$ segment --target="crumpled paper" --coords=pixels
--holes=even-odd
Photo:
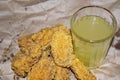
[[[27,34],[39,31],[43,27],[55,25],[57,23],[62,23],[68,27],[69,29],[70,27],[70,21],[72,14],[80,8],[84,6],[91,5],[98,5],[106,8],[110,10],[115,16],[117,20],[118,26],[118,33],[120,33],[120,29],[119,31],[120,25],[120,1],[118,0],[0,0],[0,80],[27,80],[24,78],[20,78],[16,75],[14,73],[11,69],[11,63],[10,61],[13,56],[14,56],[15,52],[19,50],[19,48],[17,44],[17,38],[22,35],[25,34]],[[98,80],[119,80],[120,78],[120,50],[119,46],[120,44],[117,45],[118,47],[117,49],[116,45],[118,43],[120,43],[120,36],[115,36],[112,44],[108,52],[108,54],[103,63],[99,68],[92,70],[91,71],[96,75],[97,79]],[[76,80],[73,74],[71,74],[71,80]]]

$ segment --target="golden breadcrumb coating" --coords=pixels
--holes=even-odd
[[[24,35],[18,39],[18,42],[21,52],[27,55],[28,55],[33,58],[37,58],[40,57],[41,53],[41,49],[40,51],[41,46],[38,44],[34,43],[32,39],[31,40],[32,35]]]
[[[72,56],[71,57],[71,53],[73,53],[73,47],[71,41],[71,36],[69,30],[65,27],[63,26],[61,26],[65,28],[64,29],[60,29],[54,33],[52,37],[51,44],[52,54],[54,58],[56,64],[60,64],[59,65],[64,67],[68,66],[68,68],[71,64],[71,60],[70,60]]]
[[[51,28],[46,28],[41,30],[37,33],[32,34],[28,35],[24,35],[18,39],[18,43],[20,48],[20,54],[19,52],[14,56],[12,62],[12,66],[11,64],[13,71],[14,69],[15,73],[17,73],[19,76],[24,77],[26,76],[28,72],[35,63],[38,62],[38,61],[41,56],[42,52],[41,52],[43,47],[46,46],[46,45],[49,41],[49,39],[51,35],[47,35],[51,33],[50,32],[49,29]],[[35,38],[35,36],[40,36],[37,38]],[[39,37],[40,41],[38,39]],[[39,43],[36,43],[37,42]]]
[[[31,70],[28,74],[28,76],[27,80],[53,80],[54,79],[55,71],[55,62],[54,64],[52,57],[51,59],[50,52],[48,51],[44,51],[42,57],[37,64],[34,65]]]
[[[66,68],[60,67],[55,64],[50,52],[50,49],[46,50],[48,51],[43,51],[42,57],[41,58],[38,63],[37,63],[33,66],[31,70],[28,74],[27,80],[70,80],[69,70]]]
[[[33,66],[31,71],[29,72],[28,76],[28,80],[34,80],[32,79],[39,80],[54,80],[52,79],[57,80],[69,80],[69,73],[68,69],[63,68],[56,65],[53,60],[52,57],[47,57],[49,56],[45,57],[47,55],[51,55],[49,54],[44,52],[44,53],[41,53],[45,56],[41,56],[43,57],[39,60],[41,62],[39,62]],[[63,28],[63,29],[65,28],[60,26],[56,26],[51,28],[47,28],[46,27],[46,32],[43,30],[45,30],[44,28],[42,31],[45,32],[44,35],[44,37],[43,35],[41,40],[39,36],[41,35],[37,36],[37,34],[40,34],[38,33],[34,34],[32,37],[32,38],[36,43],[40,43],[41,44],[43,49],[46,50],[43,48],[46,48],[46,46],[49,47],[49,44],[51,40],[53,33],[58,30]],[[37,71],[39,73],[38,76],[34,75]],[[51,67],[50,65],[52,64],[53,65],[52,68],[53,69],[49,68]],[[47,65],[45,70],[44,68],[47,63],[48,67]],[[43,60],[41,59],[44,59],[44,62],[42,62]],[[50,50],[48,47],[47,50]],[[40,66],[40,64],[42,65],[44,66]],[[47,59],[49,58],[50,60]],[[61,25],[60,23],[59,25]],[[47,54],[45,55],[43,54]],[[40,69],[37,69],[38,68]],[[50,73],[49,71],[50,70]],[[61,75],[62,74],[64,75]]]
[[[54,80],[70,80],[70,74],[68,69],[66,68],[61,67],[56,65],[56,70]]]
[[[96,80],[96,77],[89,71],[87,69],[83,64],[83,63],[80,62],[79,59],[76,58],[74,61],[73,59],[72,66],[70,67],[73,72],[77,78],[79,80]]]
[[[53,33],[53,29],[51,28],[47,28],[49,27],[45,28],[39,31],[39,32],[32,35],[32,39],[35,43],[40,45],[42,49],[47,49],[45,48],[49,47],[49,42],[50,44],[51,37]]]
[[[78,80],[96,80],[95,76],[87,70],[85,66],[79,61],[73,53],[73,49],[72,40],[70,32],[65,26],[61,24],[58,24],[52,27],[48,27],[41,30],[39,32],[28,35],[24,35],[18,39],[18,43],[20,48],[20,51],[13,57],[11,66],[15,73],[20,76],[23,77],[27,76],[27,80],[70,80],[69,68],[70,69],[71,69],[75,75]]]
[[[29,56],[24,54],[20,52],[18,52],[12,60],[12,65],[11,65],[13,70],[16,71],[14,72],[20,76],[25,77],[33,65],[34,64],[38,61],[34,59]]]
[[[93,76],[81,62],[75,57],[73,53],[73,49],[71,35],[67,30],[68,30],[69,29],[65,28],[66,30],[63,30],[61,29],[55,32],[52,37],[51,45],[52,55],[56,64],[60,66],[66,67],[70,67],[74,73],[77,78],[77,79],[82,80],[96,80],[95,76]]]

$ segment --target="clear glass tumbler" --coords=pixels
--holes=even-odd
[[[107,54],[114,35],[116,33],[117,23],[115,18],[111,12],[105,8],[98,6],[87,6],[82,8],[81,8],[76,12],[72,15],[70,26],[71,24],[71,29],[73,41],[74,52],[78,59],[83,62],[88,69],[98,68],[103,61]]]

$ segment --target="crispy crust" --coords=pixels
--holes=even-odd
[[[44,51],[42,57],[37,64],[34,65],[31,70],[28,74],[28,76],[27,80],[50,80],[54,79],[55,71],[55,62],[54,64],[52,57],[51,59],[50,52],[48,51]]]
[[[68,69],[66,68],[61,67],[56,65],[56,71],[55,75],[54,80],[70,80],[70,74]]]
[[[74,61],[73,59],[72,66],[70,67],[73,72],[78,80],[96,80],[96,78],[92,73],[88,71],[86,67],[84,66],[82,62],[81,62],[76,58]]]
[[[96,80],[95,76],[92,75],[92,73],[90,73],[84,65],[77,59],[73,53],[73,49],[71,36],[69,31],[68,29],[64,27],[64,29],[60,29],[53,34],[51,44],[51,48],[53,57],[56,64],[63,67],[70,67],[74,73],[77,79],[82,80]]]
[[[25,35],[19,38],[18,41],[20,49],[20,51],[13,57],[12,62],[12,68],[15,72],[17,74],[22,77],[25,77],[27,74],[28,72],[28,76],[27,80],[69,80],[69,72],[68,68],[70,67],[70,68],[73,72],[78,80],[96,80],[95,76],[90,73],[82,63],[77,59],[73,53],[73,49],[71,36],[70,32],[66,27],[61,24],[58,24],[53,27],[47,28],[45,28],[36,33],[28,35]]]
[[[71,36],[68,29],[66,27],[62,26],[63,27],[65,28],[60,29],[53,34],[51,42],[51,46],[52,54],[56,64],[58,64],[60,66],[65,67],[69,67],[71,65],[71,61],[70,58],[71,60],[71,55],[73,52],[73,48],[72,43]]]
[[[18,39],[18,42],[21,52],[33,58],[38,58],[41,54],[40,50],[41,46],[38,44],[34,43],[34,42],[31,37],[33,36],[31,35],[24,35]]]
[[[24,35],[18,39],[18,43],[20,48],[20,52],[19,52],[13,57],[12,61],[12,65],[11,65],[13,70],[20,76],[23,77],[25,77],[33,65],[38,62],[40,57],[41,57],[42,53],[43,46],[44,47],[46,47],[46,43],[47,44],[49,43],[49,39],[51,35],[49,35],[51,31],[50,32],[50,28],[46,28],[41,30],[37,33],[36,33],[28,35]]]
[[[38,61],[37,60],[32,58],[31,57],[20,52],[18,52],[12,60],[12,66],[11,64],[13,71],[14,69],[15,73],[22,77],[25,77],[33,65],[34,64]]]

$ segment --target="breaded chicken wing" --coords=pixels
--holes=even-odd
[[[34,64],[38,61],[34,59],[29,56],[24,54],[20,52],[18,52],[12,60],[12,66],[11,64],[13,71],[14,69],[15,73],[22,77],[25,77],[33,65]]]
[[[44,50],[49,47],[49,44],[51,40],[51,36],[52,36],[54,31],[53,31],[52,27],[49,27],[45,28],[41,30],[37,33],[33,34],[31,38],[32,38],[32,39],[35,43],[40,45],[43,50]]]
[[[41,55],[41,49],[40,51],[41,47],[40,45],[35,43],[32,39],[33,38],[31,38],[33,34],[29,35],[24,35],[18,39],[18,42],[21,52],[33,58],[39,58]]]
[[[65,27],[61,24],[58,24],[53,27],[47,28],[45,28],[36,33],[28,35],[25,35],[21,37],[18,39],[18,43],[20,48],[20,51],[13,57],[12,62],[12,69],[20,76],[24,77],[28,74],[27,80],[70,80],[69,76],[69,72],[68,68],[71,68],[78,80],[97,80],[75,56],[73,53],[72,39],[71,38],[70,31]]]
[[[70,77],[69,70],[66,68],[61,67],[56,65],[56,70],[54,80],[70,80]]]
[[[73,47],[71,42],[71,38],[69,30],[67,30],[67,28],[63,26],[61,26],[65,28],[61,29],[61,28],[53,34],[51,42],[52,54],[54,58],[56,64],[60,64],[59,65],[64,67],[68,67],[72,64],[71,60],[75,58],[72,56],[71,55],[72,51],[73,53]]]
[[[47,51],[43,51],[42,57],[41,58],[38,63],[37,63],[33,66],[31,70],[28,74],[27,80],[70,80],[69,75],[70,77],[69,72],[70,71],[66,68],[60,67],[55,64],[50,52],[49,48]]]
[[[85,66],[84,67],[83,63],[80,62],[79,59],[75,58],[73,61],[71,66],[70,67],[73,72],[77,78],[79,80],[96,80],[96,78],[91,72],[87,70]]]
[[[42,46],[40,47],[44,50],[50,46],[51,38],[52,40],[52,35],[53,35],[55,31],[60,30],[58,29],[66,30],[65,27],[61,26],[63,24],[56,24],[56,25],[52,27],[48,27],[41,30],[37,33],[34,33],[31,37],[34,42]]]
[[[60,24],[54,27],[49,28],[45,28],[36,33],[28,35],[24,35],[18,39],[18,43],[20,48],[20,52],[18,52],[13,58],[12,63],[11,67],[12,65],[12,68],[15,72],[16,73],[20,76],[23,77],[25,77],[30,69],[31,69],[32,66],[39,61],[39,59],[43,53],[42,51],[46,50],[50,50],[47,48],[49,48],[51,39],[54,32],[60,28],[64,28],[65,27],[60,27]]]
[[[73,49],[71,36],[69,31],[66,27],[65,29],[67,30],[63,30],[61,29],[57,31],[53,34],[51,44],[51,48],[52,52],[51,53],[53,57],[56,64],[60,66],[66,67],[70,67],[75,74],[75,77],[76,75],[77,79],[82,80],[96,80],[95,76],[92,75],[86,68],[73,54]]]
[[[37,33],[32,34],[28,35],[25,35],[21,37],[18,39],[18,43],[20,48],[20,52],[18,52],[13,58],[12,63],[11,67],[12,65],[12,68],[15,72],[16,73],[20,76],[22,77],[26,76],[28,72],[35,63],[38,62],[38,61],[42,54],[42,52],[41,52],[44,46],[49,43],[49,39],[51,35],[48,35],[53,32],[48,30],[52,29],[50,28],[46,28],[42,30]],[[39,37],[36,37],[37,36]]]
[[[27,80],[54,80],[54,77],[56,69],[55,68],[56,66],[53,60],[50,55],[50,51],[44,51],[42,55],[42,57],[37,64],[34,65],[31,70],[28,74]]]
[[[53,33],[53,29],[51,28],[45,28],[36,33],[28,35],[25,35],[19,38],[18,41],[19,46],[21,51],[26,54],[34,58],[39,57],[41,55],[40,50],[44,49],[45,50],[48,46],[49,48],[49,42],[50,44],[51,37]]]

